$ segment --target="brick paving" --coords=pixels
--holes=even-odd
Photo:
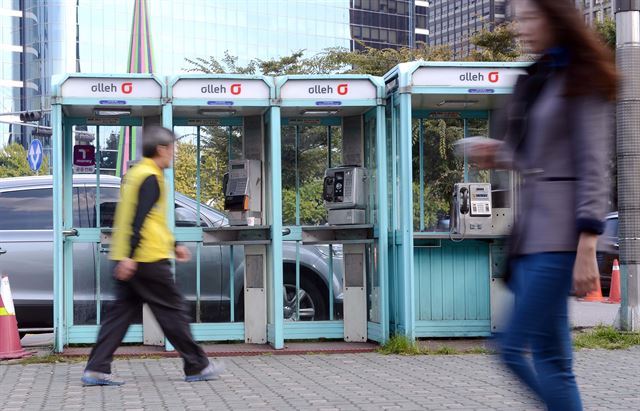
[[[79,380],[84,364],[79,362],[28,365],[0,364],[0,409],[4,411],[25,410],[228,410],[378,410],[391,409],[414,410],[539,410],[540,406],[525,389],[513,380],[494,355],[414,356],[387,356],[374,353],[357,354],[273,355],[230,357],[224,358],[228,370],[216,381],[189,384],[182,381],[181,360],[175,358],[115,360],[113,374],[127,382],[123,387],[82,387]],[[576,370],[586,410],[640,410],[640,347],[620,351],[586,350],[576,353]]]

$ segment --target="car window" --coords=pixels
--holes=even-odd
[[[175,227],[195,227],[199,226],[204,227],[208,227],[209,225],[203,216],[201,214],[200,219],[198,219],[196,211],[193,209],[177,203],[175,205]]]
[[[117,205],[120,197],[120,191],[118,187],[101,186],[100,191],[100,227],[104,227],[108,228],[113,226],[115,211]],[[89,218],[89,227],[96,228],[96,210],[95,205],[97,196],[95,187],[87,187],[87,211]]]
[[[604,234],[604,236],[617,238],[618,236],[618,218],[611,218],[607,220],[606,219]]]
[[[0,230],[32,230],[36,229],[43,230],[53,228],[53,210],[52,189],[48,188],[40,188],[36,189],[30,189],[10,191],[0,193]],[[81,203],[83,203],[80,187],[74,187],[73,192],[73,210],[74,226],[77,227],[81,226]]]

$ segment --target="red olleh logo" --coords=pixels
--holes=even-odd
[[[497,83],[499,80],[499,72],[490,72],[488,76],[489,76],[489,81],[492,83]]]
[[[236,95],[242,94],[241,93],[241,84],[239,83],[235,83],[230,86],[230,88],[231,94]]]
[[[123,94],[131,94],[133,90],[133,84],[130,82],[124,82],[126,83],[122,83],[121,88]]]
[[[339,95],[346,95],[348,92],[348,84],[339,84],[337,87],[337,91]]]

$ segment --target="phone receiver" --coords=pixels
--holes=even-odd
[[[227,194],[227,190],[229,179],[229,173],[225,173],[223,176],[223,192],[226,197]]]
[[[460,212],[461,214],[465,214],[469,213],[470,209],[469,208],[469,190],[464,187],[460,189],[461,201],[460,208]]]
[[[332,202],[334,199],[334,178],[329,176],[328,176],[324,178],[323,187],[323,199],[328,202]]]

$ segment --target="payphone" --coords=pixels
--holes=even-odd
[[[223,181],[224,201],[224,209],[229,211],[228,216],[230,226],[257,225],[261,225],[262,210],[261,203],[262,196],[261,191],[262,182],[261,175],[261,160],[229,160],[229,173],[225,173]]]
[[[485,183],[457,183],[454,187],[452,202],[451,225],[450,230],[451,234],[460,234],[463,238],[467,235],[492,235],[492,201],[491,184]]]
[[[325,207],[328,211],[328,221],[329,225],[342,225],[365,224],[366,220],[366,209],[368,197],[367,192],[367,174],[366,169],[359,167],[351,167],[344,166],[340,167],[326,169],[323,185],[323,198]]]

